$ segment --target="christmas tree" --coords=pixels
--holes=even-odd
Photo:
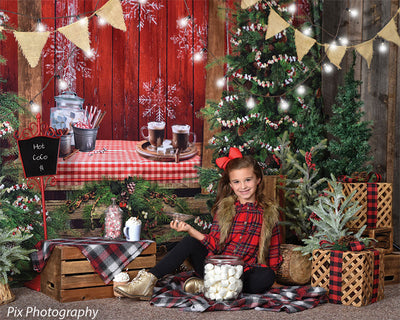
[[[266,40],[269,13],[273,10],[290,24],[294,26],[294,14],[289,12],[294,1],[285,1],[261,1],[246,10],[238,9],[234,17],[234,27],[231,33],[231,42],[232,52],[223,59],[227,66],[225,78],[227,84],[220,101],[212,102],[203,110],[203,114],[209,122],[212,129],[216,128],[221,129],[212,139],[210,146],[214,151],[214,159],[227,154],[230,147],[238,147],[243,153],[253,155],[257,160],[269,166],[275,165],[272,159],[273,152],[280,149],[278,138],[287,131],[291,135],[291,149],[309,149],[323,139],[324,133],[321,112],[321,101],[319,91],[320,81],[319,54],[315,47],[300,62],[297,56],[294,37],[294,28],[288,28]],[[302,25],[297,24],[296,29],[302,29],[306,26],[312,28],[308,21]]]
[[[368,141],[372,133],[371,122],[361,120],[365,113],[362,110],[363,103],[360,99],[359,89],[362,82],[354,79],[355,54],[353,51],[353,63],[349,71],[346,73],[343,86],[339,87],[338,93],[336,99],[336,104],[332,106],[333,115],[327,125],[328,131],[333,137],[329,142],[328,149],[330,153],[330,158],[326,159],[325,170],[337,176],[342,175],[350,175],[355,172],[370,171],[371,167],[368,163],[372,158],[369,153],[370,147]]]

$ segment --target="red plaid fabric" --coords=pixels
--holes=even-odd
[[[342,290],[342,264],[343,252],[336,250],[331,250],[330,255],[330,265],[329,288],[329,302],[336,304],[341,304]]]
[[[376,228],[377,220],[377,211],[378,185],[375,183],[367,183],[367,228]]]
[[[371,303],[376,302],[378,297],[379,289],[379,280],[380,268],[379,270],[380,264],[380,255],[378,250],[374,250],[374,265],[373,284],[373,290],[372,294]]]
[[[361,251],[365,249],[365,244],[359,241],[353,241],[349,243],[350,246],[350,250],[353,251]]]
[[[258,248],[263,218],[263,208],[253,203],[240,204],[239,202],[236,202],[236,214],[233,220],[231,230],[226,241],[226,245],[222,248],[219,244],[220,232],[216,214],[209,234],[206,234],[202,243],[210,250],[210,255],[215,254],[233,255],[241,258],[245,263],[245,271],[252,265],[261,265],[257,263]],[[267,265],[276,271],[279,265],[282,261],[279,248],[280,244],[280,235],[279,226],[273,228],[269,249],[269,253],[267,259]]]
[[[45,240],[40,241],[34,246],[38,251],[31,253],[30,257],[33,265],[33,269],[38,272],[42,271],[55,246],[73,246],[79,248],[92,265],[94,269],[107,285],[113,279],[115,275],[119,273],[146,248],[153,242],[149,240],[145,240],[132,242],[121,240],[110,240],[98,237],[91,238],[72,238]]]
[[[197,182],[197,171],[195,166],[200,166],[201,162],[200,156],[196,155],[189,159],[178,162],[160,162],[147,159],[140,156],[136,151],[136,141],[109,140],[97,140],[95,152],[79,152],[66,160],[59,158],[58,162],[56,180],[56,185],[68,186],[79,185],[89,181],[98,181],[104,178],[122,180],[129,176],[141,177],[147,180],[154,180],[169,183],[181,183],[186,181]],[[108,149],[103,153],[99,153],[104,148]]]

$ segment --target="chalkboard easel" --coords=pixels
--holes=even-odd
[[[29,124],[29,127],[21,131],[18,130],[13,134],[17,141],[21,160],[25,178],[28,180],[27,184],[29,188],[31,188],[36,185],[41,191],[43,215],[44,237],[47,241],[47,226],[46,219],[45,196],[44,191],[47,184],[55,185],[55,176],[57,173],[57,165],[59,149],[59,141],[62,134],[62,130],[56,130],[41,123],[39,112],[36,117],[38,122]]]

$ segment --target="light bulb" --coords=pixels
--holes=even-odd
[[[40,112],[41,108],[38,104],[31,101],[30,106],[31,112],[34,114],[36,114]]]
[[[217,87],[222,88],[225,84],[225,78],[223,77],[219,79],[218,79],[216,83]]]
[[[39,32],[45,32],[46,30],[46,26],[39,20],[36,26],[36,31]]]
[[[184,28],[187,26],[190,20],[190,16],[186,16],[186,17],[179,19],[177,22],[179,26],[179,27]]]
[[[138,0],[138,4],[139,3],[143,5],[146,4],[147,0]]]
[[[381,42],[381,44],[379,46],[379,52],[384,53],[386,53],[388,51],[388,47],[387,43],[383,42]]]
[[[248,100],[247,98],[246,105],[248,109],[253,109],[255,107],[256,103],[255,99],[253,97],[250,97]]]
[[[90,59],[91,58],[95,55],[94,54],[93,49],[89,49],[91,50],[84,51],[85,56]]]
[[[285,99],[281,99],[279,106],[282,111],[286,111],[288,110],[290,105],[289,104]]]
[[[58,82],[58,86],[61,91],[68,89],[68,85],[67,81],[66,81],[63,79],[59,79]]]
[[[299,94],[301,96],[305,94],[306,93],[306,89],[305,86],[301,85],[296,89],[297,94]]]
[[[312,34],[312,29],[313,28],[310,27],[306,28],[303,30],[302,31],[303,34],[307,36],[311,36]]]
[[[198,62],[202,60],[202,53],[200,52],[196,52],[193,57],[194,61]]]
[[[330,73],[333,71],[333,66],[329,63],[325,63],[323,66],[324,71],[329,74]]]
[[[329,49],[331,50],[335,50],[337,47],[337,45],[335,41],[331,42],[331,44],[329,45]]]
[[[349,9],[348,12],[349,10],[349,15],[354,18],[358,16],[358,10],[356,9]]]
[[[349,42],[347,38],[346,37],[343,37],[339,38],[339,40],[341,44],[341,45],[346,46],[347,46]]]
[[[295,3],[292,3],[288,8],[288,12],[292,14],[293,14],[297,11],[297,7]]]
[[[103,26],[107,24],[107,21],[103,18],[98,16],[98,24],[101,26]]]

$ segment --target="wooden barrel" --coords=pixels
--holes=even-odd
[[[280,249],[283,260],[276,274],[276,282],[280,284],[289,285],[303,285],[309,283],[311,278],[311,268],[312,264],[309,255],[304,256],[301,251],[294,251],[293,249],[300,246],[291,244],[281,244]]]

